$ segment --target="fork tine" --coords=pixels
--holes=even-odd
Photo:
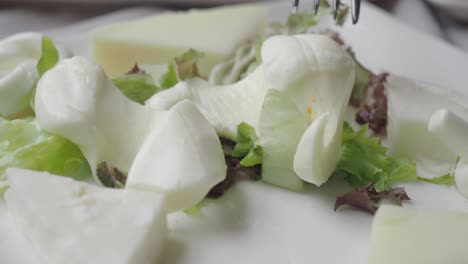
[[[337,17],[340,4],[340,0],[333,0],[333,9],[334,19],[338,18]]]
[[[356,24],[358,22],[360,14],[360,7],[361,1],[359,0],[352,0],[351,3],[352,14],[352,18],[353,24]]]
[[[355,24],[357,23],[359,19],[360,13],[361,0],[351,0],[352,20],[354,25]],[[340,0],[333,0],[333,12],[334,18],[336,21],[338,13],[340,5]],[[297,13],[299,5],[299,0],[293,0],[293,5],[292,12],[293,14]],[[316,15],[320,6],[320,0],[315,0],[313,1],[314,5],[314,11]]]
[[[314,0],[314,8],[315,16],[318,12],[320,4],[320,0]]]
[[[293,7],[292,12],[293,14],[297,13],[299,4],[299,0],[294,0],[293,3]]]

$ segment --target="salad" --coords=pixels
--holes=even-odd
[[[427,218],[435,218],[437,225],[454,225],[445,232],[447,240],[462,241],[456,228],[464,229],[464,214],[415,212],[409,209],[390,206],[386,203],[402,206],[413,196],[404,187],[406,183],[457,186],[460,195],[468,195],[468,186],[463,173],[465,156],[468,152],[464,139],[468,126],[464,119],[467,109],[464,97],[433,86],[385,73],[374,73],[364,67],[336,32],[317,26],[327,13],[325,8],[317,15],[307,12],[291,15],[285,24],[272,24],[268,31],[239,44],[233,55],[216,64],[207,76],[200,72],[198,64],[205,54],[192,48],[164,65],[137,64],[121,77],[109,78],[100,66],[88,58],[72,56],[67,50],[41,34],[25,33],[15,35],[0,42],[1,69],[0,92],[0,175],[6,206],[45,263],[157,263],[171,234],[171,228],[182,223],[181,218],[211,221],[200,217],[205,207],[224,207],[237,186],[249,181],[262,193],[263,189],[280,188],[290,195],[314,195],[333,181],[345,187],[326,205],[344,219],[348,206],[371,214],[377,213],[368,263],[391,263],[392,259],[402,263],[419,263],[429,258],[436,264],[466,257],[450,253],[424,257],[419,250],[408,251],[401,246],[393,256],[381,257],[385,247],[407,240],[419,243],[424,240],[409,240],[405,230],[417,229],[422,235],[435,224]],[[348,7],[343,7],[337,23],[343,24]],[[445,249],[441,243],[429,242],[433,249]]]

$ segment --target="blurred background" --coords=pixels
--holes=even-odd
[[[252,2],[248,0],[0,0],[0,38],[22,31],[48,31],[121,9],[141,5],[148,5],[171,9],[175,9],[215,5],[239,2]],[[468,0],[366,0],[369,2],[385,10],[400,21],[412,27],[441,39],[463,50],[468,53]],[[293,1],[291,0],[270,0],[274,1]],[[344,4],[348,1],[343,0]]]

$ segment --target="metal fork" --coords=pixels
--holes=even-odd
[[[351,8],[353,25],[357,23],[359,19],[360,10],[361,0],[351,0]],[[332,3],[334,18],[336,19],[337,17],[340,4],[340,0],[332,0],[333,4]],[[292,12],[295,13],[297,12],[299,5],[299,0],[293,0],[293,8]],[[317,13],[320,6],[320,0],[314,0],[314,9],[315,13]]]

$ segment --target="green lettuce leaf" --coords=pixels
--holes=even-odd
[[[190,49],[179,56],[175,58],[173,63],[168,64],[166,73],[161,76],[159,80],[160,85],[162,89],[167,89],[172,87],[180,81],[196,77],[201,77],[198,68],[197,64],[200,58],[204,57],[204,54],[194,49]]]
[[[383,146],[377,137],[367,137],[368,129],[368,125],[364,126],[356,132],[345,122],[343,129],[342,140],[342,149],[340,159],[337,166],[337,170],[345,172],[345,179],[349,184],[355,188],[361,188],[372,182],[377,191],[385,190],[393,186],[397,183],[415,180],[417,179],[416,164],[409,160],[391,157],[387,155],[387,148]]]
[[[59,60],[59,55],[58,51],[53,42],[50,38],[49,38],[45,36],[42,39],[42,54],[37,64],[37,70],[40,78],[41,77],[45,74],[45,73],[56,65]]]
[[[376,182],[376,180],[380,175],[384,173],[384,169],[390,165],[386,155],[387,149],[383,146],[378,138],[371,138],[366,136],[366,134],[368,129],[366,125],[356,132],[355,133],[347,123],[345,123],[342,136],[342,147],[341,156],[337,166],[337,169],[344,171],[348,174],[345,178],[353,187],[358,188],[365,186],[368,182]]]
[[[453,169],[451,173],[448,173],[439,177],[433,178],[428,178],[418,177],[418,180],[440,185],[452,186],[456,184],[455,177],[455,172],[458,164],[460,160],[460,157],[457,157],[456,161],[453,167]]]
[[[240,158],[244,158],[240,161],[240,165],[247,167],[255,166],[262,163],[263,151],[262,147],[257,144],[258,137],[254,128],[246,123],[244,122],[238,125],[237,142],[231,154],[233,157]]]
[[[301,34],[306,33],[308,29],[314,26],[318,23],[320,19],[319,15],[320,15],[324,12],[322,11],[321,10],[320,14],[315,15],[313,12],[301,12],[294,14],[292,14],[288,17],[287,24],[289,34]],[[327,10],[329,11],[328,7]],[[319,9],[322,10],[324,9]]]
[[[70,177],[77,179],[82,179],[91,175],[89,165],[77,146],[64,138],[40,130],[34,121],[29,121],[20,119],[9,121],[0,118],[0,180],[5,180],[4,171],[10,167],[15,167],[47,172]]]
[[[184,80],[200,76],[198,69],[197,63],[204,55],[204,54],[198,51],[193,49],[189,49],[188,51],[184,53],[180,56],[176,58],[175,59],[175,63],[177,67],[177,72],[179,81],[180,80]]]
[[[149,75],[145,74],[137,73],[139,74],[126,74],[120,77],[116,78],[112,80],[115,85],[130,99],[140,104],[144,104],[144,102],[160,90],[154,83],[153,79]]]
[[[378,190],[385,190],[391,187],[396,185],[398,183],[412,181],[417,179],[417,173],[416,166],[415,162],[409,160],[404,158],[398,158],[389,157],[389,166],[386,173],[382,174],[375,184],[375,188]]]
[[[259,122],[259,133],[261,136],[263,150],[262,169],[262,178],[264,182],[294,191],[301,191],[304,187],[304,181],[298,177],[294,170],[294,157],[299,143],[310,122],[305,111],[300,111],[296,104],[291,97],[276,89],[270,89],[266,95],[263,104]]]
[[[255,61],[259,66],[262,62],[261,53],[262,46],[264,42],[267,39],[264,37],[258,37],[255,41],[253,45],[254,45],[255,53]]]
[[[341,5],[338,11],[336,19],[336,24],[340,26],[343,26],[349,13],[349,6],[345,5]]]
[[[309,29],[317,25],[320,20],[327,16],[332,16],[333,11],[329,4],[325,1],[321,1],[319,10],[316,15],[313,8],[308,11],[300,12],[289,15],[287,20],[285,24],[273,24],[273,30],[275,34],[288,34],[293,35],[306,33]],[[338,11],[336,21],[336,25],[342,26],[346,19],[349,12],[349,7],[345,5],[341,5]]]
[[[160,77],[159,81],[162,89],[167,89],[172,87],[176,84],[178,83],[179,79],[177,72],[176,65],[173,63],[172,63],[168,65],[168,69],[166,73]]]
[[[57,64],[59,60],[59,53],[55,45],[51,39],[46,36],[43,36],[41,44],[41,56],[36,66],[39,77],[40,78],[49,70]],[[30,102],[30,108],[35,112],[35,96],[37,81],[31,93]]]
[[[455,179],[454,175],[450,174],[446,174],[439,177],[433,178],[428,178],[418,177],[419,180],[435,184],[442,185],[452,186],[455,185]]]
[[[354,83],[352,95],[350,99],[350,103],[355,107],[359,107],[361,104],[365,99],[365,92],[367,87],[368,87],[370,79],[369,75],[369,71],[365,68],[358,62],[355,59],[355,66],[356,64],[355,71],[355,83]]]
[[[192,207],[184,210],[183,212],[187,215],[192,217],[199,216],[201,212],[201,208],[204,200],[201,200],[201,201]]]

